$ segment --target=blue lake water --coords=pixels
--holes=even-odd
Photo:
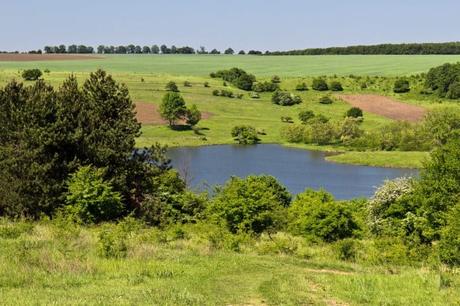
[[[318,189],[323,188],[331,193],[338,199],[349,199],[359,197],[371,197],[376,189],[384,180],[404,176],[417,176],[419,171],[412,169],[398,169],[350,165],[333,163],[325,160],[326,152],[311,151],[286,147],[272,144],[261,144],[251,146],[227,145],[171,148],[168,153],[173,165],[181,174],[192,188],[203,190],[208,189],[217,184],[223,184],[232,176],[246,177],[251,174],[267,174],[275,177],[288,188],[291,193],[296,194],[308,188]]]

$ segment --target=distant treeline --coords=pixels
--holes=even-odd
[[[446,42],[444,43],[419,43],[389,44],[367,45],[361,45],[344,47],[314,48],[300,50],[280,51],[271,52],[267,51],[263,54],[268,55],[411,55],[434,54],[460,54],[460,42]]]

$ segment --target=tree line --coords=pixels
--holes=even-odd
[[[436,54],[460,54],[460,42],[446,42],[442,43],[413,43],[391,44],[361,45],[342,47],[316,48],[312,48],[296,50],[265,52],[265,55],[413,55]]]

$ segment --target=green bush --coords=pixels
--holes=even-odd
[[[179,92],[178,86],[177,86],[175,82],[171,81],[170,81],[166,84],[165,89],[168,91],[175,92]]]
[[[363,117],[363,112],[360,108],[356,107],[351,107],[346,113],[346,117],[350,117],[354,118]]]
[[[107,258],[114,258],[118,259],[125,258],[128,252],[128,245],[127,241],[133,233],[137,232],[143,227],[142,223],[131,217],[127,217],[116,225],[112,224],[105,224],[102,228],[98,236],[97,252],[100,257]]]
[[[300,83],[296,85],[296,90],[299,91],[307,91],[308,89],[308,87],[306,83],[304,82]]]
[[[293,121],[292,117],[288,116],[281,116],[280,118],[282,122],[289,123],[293,123]]]
[[[285,208],[290,205],[291,196],[285,187],[278,183],[274,177],[264,176],[249,176],[243,179],[235,177],[232,177],[225,185],[218,189],[216,194],[209,205],[207,211],[210,218],[222,223],[233,233],[241,231],[256,234],[268,231],[275,231],[283,226],[285,219]]]
[[[218,77],[233,84],[238,88],[244,90],[252,90],[253,84],[256,80],[255,76],[252,75],[241,69],[237,68],[232,68],[228,70],[221,70],[211,74],[211,77]]]
[[[446,98],[451,99],[459,99],[460,97],[460,81],[455,81],[449,85],[449,87],[448,91],[446,95]]]
[[[240,144],[254,144],[258,143],[260,139],[259,140],[257,132],[254,127],[242,125],[243,126],[236,126],[232,129],[231,134],[232,137]]]
[[[361,121],[358,119],[350,117],[348,117],[344,119],[340,125],[338,133],[341,141],[344,143],[350,142],[352,140],[361,137],[364,133],[364,132],[360,127]]]
[[[42,74],[41,70],[37,69],[27,69],[22,72],[22,76],[24,80],[29,81],[34,81],[39,79],[42,75]]]
[[[460,205],[458,202],[449,212],[446,226],[442,229],[441,236],[440,244],[439,248],[440,256],[442,262],[451,266],[460,266]]]
[[[335,243],[334,248],[338,259],[346,261],[350,261],[354,262],[357,258],[358,251],[361,247],[358,241],[354,239],[350,238],[348,238],[339,241]]]
[[[186,117],[186,123],[192,127],[199,123],[200,120],[202,115],[195,104],[194,103],[191,107],[186,110],[185,119]]]
[[[209,82],[205,81],[203,84],[203,86],[207,88],[210,87]]]
[[[215,96],[220,96],[220,91],[216,89],[212,91],[212,95]]]
[[[301,125],[288,125],[290,126],[286,126],[281,129],[281,134],[282,138],[291,143],[299,143],[304,141],[305,133],[305,127]]]
[[[341,83],[337,81],[333,81],[331,82],[329,87],[331,91],[343,91],[343,88]]]
[[[275,75],[273,77],[272,75],[271,82],[277,84],[281,83],[281,80],[279,76]]]
[[[184,85],[183,83],[184,87],[192,87],[192,83],[188,81],[184,81]]]
[[[269,82],[258,82],[253,85],[252,90],[256,92],[273,92],[279,89],[279,87],[277,83]]]
[[[315,78],[314,80],[313,78],[312,86],[313,90],[320,91],[327,91],[329,88],[325,80],[320,78]]]
[[[113,191],[112,185],[104,180],[104,170],[92,168],[91,166],[82,166],[76,173],[72,174],[68,182],[68,191],[66,199],[65,213],[74,216],[85,223],[89,223],[113,220],[120,216],[124,209],[121,199],[120,193]]]
[[[405,93],[410,91],[410,85],[408,80],[404,79],[397,79],[394,84],[393,91],[396,93]]]
[[[335,201],[332,195],[324,191],[316,191],[309,189],[297,195],[288,210],[288,230],[294,234],[299,235],[316,240],[319,239],[328,242],[335,241],[353,236],[354,232],[358,230],[359,226],[354,218],[352,209],[347,203]]]
[[[321,122],[319,118],[314,118],[309,125],[310,135],[308,140],[306,136],[306,140],[309,142],[314,143],[321,145],[331,144],[337,141],[339,136],[335,125],[330,122]]]
[[[258,93],[254,92],[250,94],[250,98],[255,99],[259,99],[260,97],[260,95]]]
[[[275,104],[283,106],[291,106],[293,105],[302,103],[302,101],[301,97],[287,92],[281,91],[275,91],[275,92],[272,96],[272,102]]]
[[[160,105],[159,110],[160,114],[163,119],[167,120],[170,127],[174,126],[177,120],[182,118],[186,113],[187,109],[186,108],[185,101],[179,93],[175,92],[167,92],[164,96]]]
[[[305,111],[301,111],[298,115],[299,120],[304,124],[305,124],[310,120],[315,117],[315,114],[310,110],[303,110]]]
[[[333,103],[333,100],[328,96],[324,96],[320,98],[319,103],[322,104],[326,104],[324,105],[331,104]]]

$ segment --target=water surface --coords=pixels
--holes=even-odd
[[[251,174],[267,174],[275,177],[288,188],[291,193],[296,194],[308,188],[318,189],[323,188],[330,192],[338,199],[349,199],[359,197],[371,197],[376,189],[384,180],[404,176],[416,176],[419,171],[411,169],[398,169],[340,164],[329,162],[325,160],[326,153],[285,147],[272,144],[260,144],[252,146],[226,145],[194,147],[182,147],[170,149],[168,154],[172,160],[173,165],[187,181],[191,187],[203,190],[217,184],[223,184],[232,176],[246,177]]]

